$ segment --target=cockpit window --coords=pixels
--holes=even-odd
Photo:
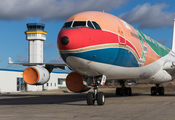
[[[74,27],[86,27],[86,21],[74,21],[73,26]]]
[[[66,22],[63,26],[63,28],[68,28],[81,27],[88,27],[89,28],[101,30],[101,27],[94,21],[87,20],[89,21],[74,21]]]
[[[87,27],[94,29],[94,27],[90,21],[88,21],[87,25],[89,26]]]
[[[94,21],[91,22],[94,24],[95,28],[101,30],[101,27]]]
[[[71,27],[72,23],[72,21],[70,22],[66,22],[63,26],[63,28],[67,28]]]

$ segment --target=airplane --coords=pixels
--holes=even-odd
[[[138,84],[155,84],[155,87],[151,87],[151,95],[164,95],[164,87],[158,87],[162,83],[169,82],[173,80],[175,76],[175,35],[173,38],[172,50],[164,46],[155,40],[131,25],[123,20],[113,15],[104,12],[92,11],[87,11],[85,12],[77,13],[66,20],[63,26],[58,35],[57,40],[57,45],[58,51],[61,57],[66,64],[62,64],[42,63],[41,64],[35,63],[13,63],[12,61],[8,64],[21,64],[29,67],[24,70],[23,77],[26,83],[36,85],[42,85],[48,81],[50,72],[56,67],[63,68],[67,65],[73,72],[69,73],[66,79],[66,84],[68,89],[73,92],[85,92],[93,88],[95,92],[88,92],[86,100],[88,105],[93,105],[96,100],[98,105],[105,105],[105,97],[103,92],[98,92],[98,86],[105,84],[106,80],[116,80],[120,83],[121,87],[116,87],[116,95],[132,95],[131,87],[125,87],[125,80],[130,80]]]

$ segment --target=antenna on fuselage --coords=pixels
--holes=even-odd
[[[175,18],[174,21],[174,25],[173,30],[173,34],[172,47],[172,51],[174,51],[175,53]]]

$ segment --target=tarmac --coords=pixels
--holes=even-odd
[[[167,93],[163,96],[151,96],[149,92],[141,93],[135,93],[131,96],[115,96],[114,91],[113,93],[108,91],[105,94],[106,99],[105,100],[105,105],[99,107],[96,102],[94,106],[88,106],[86,102],[86,93],[72,93],[64,88],[60,90],[47,91],[37,92],[30,92],[10,93],[6,93],[0,94],[0,120],[87,120],[91,119],[92,120],[149,120],[156,120],[175,119],[175,93]],[[104,89],[99,89],[102,90]]]

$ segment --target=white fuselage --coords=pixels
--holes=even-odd
[[[129,79],[134,81],[138,83],[151,84],[161,83],[164,82],[169,82],[161,79],[159,80],[155,80],[155,78],[151,76],[153,76],[161,70],[163,70],[162,69],[166,62],[170,62],[171,61],[175,58],[175,54],[172,52],[169,53],[169,54],[154,62],[148,65],[141,67],[133,67],[127,68],[129,67],[123,67],[112,65],[96,62],[91,61],[76,57],[72,56],[71,56],[66,59],[66,63],[74,70],[80,73],[81,74],[88,76],[94,76],[105,75],[107,78],[107,80],[115,79],[120,80],[125,79]],[[168,79],[170,82],[172,79],[171,80]]]

